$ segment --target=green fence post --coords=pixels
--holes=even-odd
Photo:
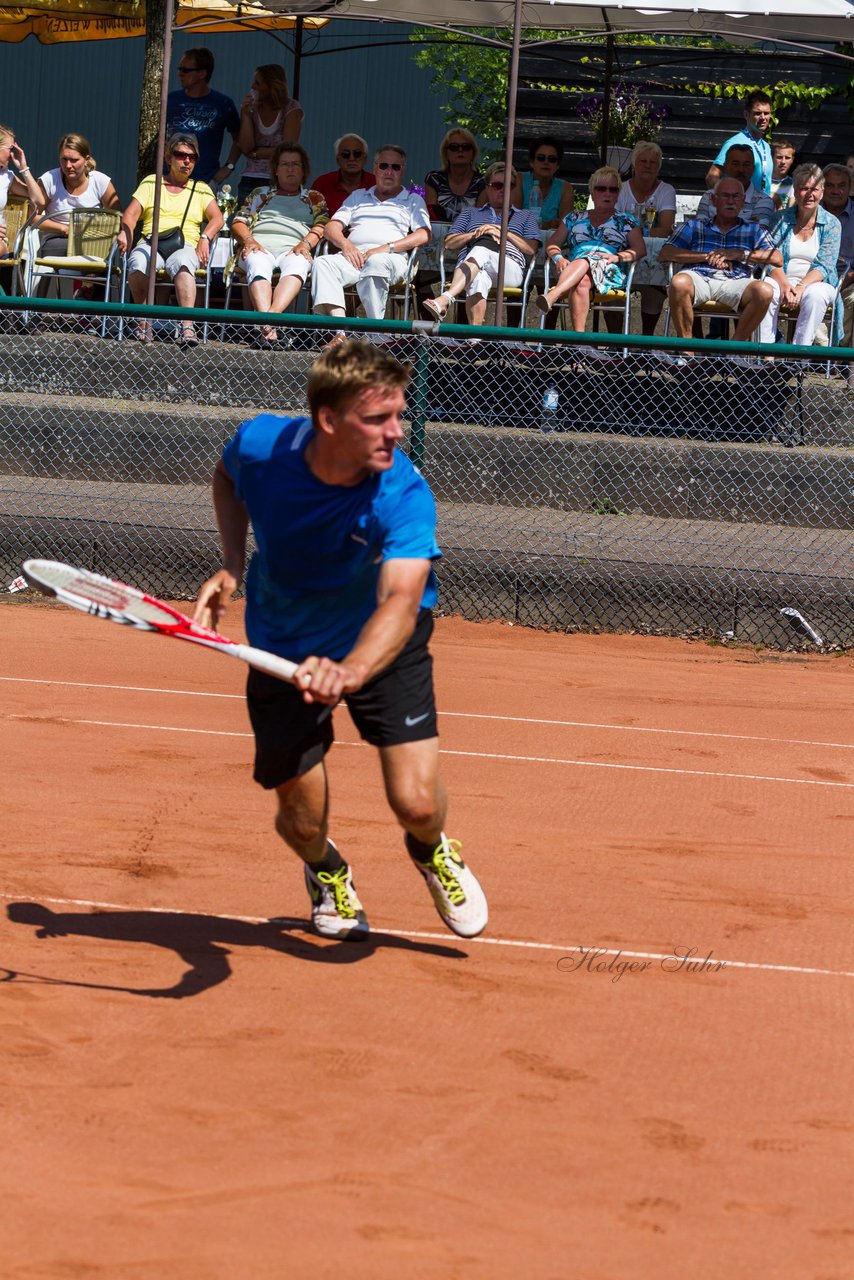
[[[420,336],[417,340],[411,398],[412,407],[410,449],[410,459],[420,469],[423,463],[427,409],[427,396],[429,372],[429,358],[430,344],[426,338]]]

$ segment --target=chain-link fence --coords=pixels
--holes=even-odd
[[[624,630],[726,637],[784,647],[809,635],[787,608],[796,610],[830,648],[854,642],[854,397],[843,350],[762,362],[748,346],[506,331],[355,321],[347,325],[413,364],[407,446],[436,493],[444,558],[439,569],[441,610],[475,619],[498,619],[560,630]],[[259,347],[259,329],[240,313],[181,312],[195,320],[198,345],[179,344],[174,311],[43,303],[41,312],[11,299],[0,308],[4,408],[0,452],[0,590],[16,575],[28,554],[66,560],[141,584],[158,595],[187,599],[219,560],[208,482],[222,446],[240,422],[256,412],[304,413],[306,372],[331,335],[328,322],[291,316],[272,346]],[[152,341],[134,340],[143,315]]]

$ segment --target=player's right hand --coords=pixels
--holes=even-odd
[[[204,583],[199,592],[193,617],[194,623],[210,630],[216,630],[229,602],[240,585],[236,577],[229,570],[221,569]]]

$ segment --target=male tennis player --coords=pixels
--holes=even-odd
[[[435,540],[435,506],[427,482],[399,449],[409,370],[370,343],[349,341],[322,354],[308,374],[309,419],[264,415],[243,424],[227,446],[214,474],[213,496],[223,550],[223,567],[201,587],[194,620],[215,627],[244,575],[248,523],[252,523],[256,544],[246,581],[246,627],[250,643],[299,663],[293,685],[251,669],[246,691],[256,741],[255,780],[277,794],[276,830],[303,860],[315,929],[328,938],[358,938],[369,929],[348,865],[328,836],[328,790],[324,756],[333,743],[332,709],[343,696],[361,736],[379,749],[387,800],[405,832],[406,847],[447,927],[465,938],[479,934],[487,924],[487,900],[476,878],[462,860],[459,843],[444,834],[447,799],[438,771],[438,739],[429,640],[437,586],[431,562],[442,554]]]

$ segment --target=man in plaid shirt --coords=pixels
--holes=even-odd
[[[733,335],[736,341],[749,341],[767,311],[773,296],[772,285],[752,278],[755,266],[782,266],[782,256],[767,231],[755,223],[746,223],[740,216],[744,201],[744,189],[738,179],[723,177],[713,192],[714,215],[712,219],[694,218],[677,227],[658,255],[661,263],[671,262],[687,268],[674,274],[669,290],[670,311],[676,335],[683,338],[691,337],[695,305],[715,300],[741,312]]]

